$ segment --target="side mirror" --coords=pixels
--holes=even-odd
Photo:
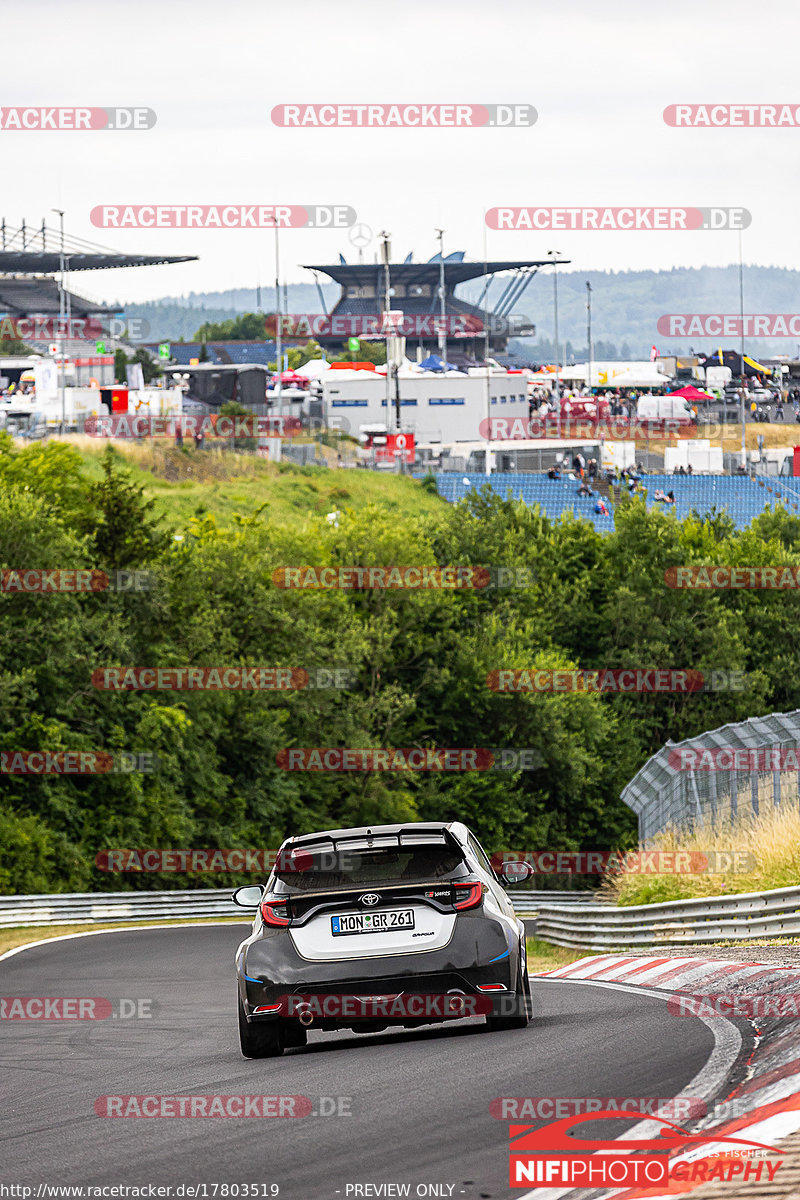
[[[233,894],[231,898],[234,903],[242,908],[254,910],[258,908],[261,902],[263,894],[263,889],[261,885],[247,885],[237,889]]]
[[[528,880],[534,873],[533,866],[529,863],[522,861],[511,861],[503,864],[502,870],[499,873],[499,877],[502,883],[507,886],[519,885]]]

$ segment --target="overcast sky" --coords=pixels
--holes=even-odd
[[[88,213],[99,203],[349,204],[372,230],[391,230],[394,256],[426,259],[436,252],[435,227],[445,227],[445,253],[460,249],[476,261],[484,256],[484,210],[499,205],[743,205],[754,219],[743,237],[745,262],[800,267],[796,221],[799,129],[673,129],[662,120],[665,105],[681,102],[800,103],[787,55],[800,34],[800,8],[791,0],[674,0],[668,5],[646,6],[639,0],[573,0],[544,4],[537,0],[429,0],[280,3],[245,0],[177,0],[121,5],[82,0],[29,0],[25,5],[4,5],[2,105],[142,105],[157,111],[156,128],[141,132],[1,132],[5,181],[0,216],[16,227],[22,217],[37,225],[52,207],[65,209],[67,232],[125,251],[199,254],[199,263],[73,276],[73,288],[95,299],[132,299],[271,283],[275,275],[272,233],[242,230],[105,231],[91,227]],[[728,263],[738,259],[738,234],[731,232],[490,232],[486,243],[490,258],[538,258],[555,248],[581,269],[632,269]],[[274,104],[307,102],[530,103],[540,115],[532,129],[279,129],[269,119]],[[282,280],[313,282],[299,264],[357,259],[344,231],[296,229],[282,233]]]

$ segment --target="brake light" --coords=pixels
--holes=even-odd
[[[290,921],[286,908],[287,904],[287,899],[282,900],[262,901],[260,909],[265,924],[272,926],[285,926],[289,925]]]
[[[455,896],[454,907],[458,910],[462,910],[474,908],[480,904],[483,896],[483,887],[482,883],[457,882],[454,884],[455,890]]]
[[[491,983],[489,984],[477,984],[476,987],[478,991],[482,992],[503,991],[507,991],[506,985],[499,983]]]

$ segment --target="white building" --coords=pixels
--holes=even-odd
[[[486,368],[473,368],[466,374],[452,371],[444,374],[427,371],[401,370],[398,380],[402,431],[415,433],[417,445],[478,440],[485,435],[487,416],[500,416],[527,422],[529,413],[527,375],[491,369],[488,374]],[[391,398],[387,406],[387,382],[384,374],[370,371],[331,370],[322,375],[324,414],[329,426],[358,436],[363,426],[385,424],[390,431],[395,428],[395,382],[390,380]]]

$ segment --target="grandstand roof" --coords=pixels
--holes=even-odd
[[[61,233],[42,222],[40,228],[29,227],[24,223],[18,228],[11,228],[4,219],[0,223],[0,273],[25,275],[57,273],[61,266]],[[65,237],[63,243],[67,271],[71,272],[128,267],[170,264],[197,260],[197,256],[142,255],[121,253],[74,236]]]
[[[542,267],[552,265],[553,259],[523,261],[519,260],[480,262],[453,261],[445,257],[445,278],[447,286],[452,287],[469,280],[500,272]],[[348,264],[343,261],[338,264],[320,265],[308,265],[304,268],[326,274],[344,286],[360,282],[373,283],[377,272],[382,275],[384,268],[382,263],[366,263]],[[407,285],[411,284],[438,281],[440,266],[439,256],[427,263],[408,262],[389,264],[390,275],[393,282]],[[558,259],[559,265],[567,264],[572,260]]]
[[[60,311],[60,299],[57,281],[49,277],[37,278],[19,278],[0,275],[0,312],[13,316],[46,315],[57,315]],[[71,292],[64,292],[70,301],[72,317],[83,317],[93,314],[113,314],[123,310],[117,305],[110,306],[87,300]]]

